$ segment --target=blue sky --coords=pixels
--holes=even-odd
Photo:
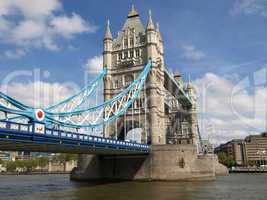
[[[159,22],[165,47],[165,62],[168,68],[174,71],[179,70],[187,80],[189,73],[199,89],[207,80],[219,84],[212,89],[219,92],[221,87],[232,88],[241,80],[266,66],[267,60],[267,0],[203,0],[199,1],[191,0],[137,0],[92,0],[88,1],[80,0],[13,0],[0,0],[0,80],[4,79],[13,72],[20,70],[31,72],[37,69],[41,70],[41,81],[49,87],[61,87],[61,83],[74,82],[80,86],[84,84],[85,69],[93,69],[99,62],[102,51],[102,41],[106,20],[110,19],[113,36],[121,29],[131,5],[134,4],[141,17],[145,26],[147,21],[148,11],[151,8],[154,22]],[[34,82],[32,76],[19,76],[13,80],[13,88],[30,88]],[[215,124],[226,119],[224,115],[218,110],[219,117],[214,117],[209,109],[215,109],[206,105],[207,109],[200,112]],[[240,129],[245,124],[239,123],[240,136],[254,132],[263,131],[266,127],[258,129],[252,128]],[[226,106],[228,100],[220,96],[214,96],[211,90],[209,98]],[[257,89],[244,89],[250,99],[255,99]],[[29,98],[14,89],[12,94],[21,99],[30,102]],[[73,91],[65,89],[67,95]],[[261,107],[260,110],[266,110],[266,107]],[[247,102],[243,102],[244,105],[252,102]],[[207,103],[214,106],[213,102]]]
[[[101,54],[102,50],[102,38],[106,19],[110,18],[113,35],[122,27],[132,2],[140,14],[145,25],[146,23],[148,10],[152,9],[154,21],[160,23],[162,33],[165,44],[166,65],[174,70],[178,69],[186,76],[190,73],[194,79],[208,72],[225,73],[233,69],[233,65],[237,65],[249,62],[254,61],[251,65],[247,65],[238,69],[236,73],[243,70],[253,70],[266,61],[267,45],[266,28],[267,18],[259,10],[248,14],[248,8],[237,8],[237,2],[244,2],[229,0],[221,1],[217,0],[213,1],[209,0],[197,1],[185,1],[167,0],[163,2],[154,0],[140,1],[110,0],[112,1],[83,1],[79,0],[71,1],[65,0],[60,1],[62,8],[53,12],[55,16],[71,16],[74,12],[87,22],[97,27],[93,33],[85,31],[74,35],[73,39],[68,39],[55,37],[54,42],[61,49],[57,51],[52,51],[46,48],[38,47],[29,47],[21,45],[7,44],[0,42],[0,52],[13,51],[17,49],[22,49],[26,53],[15,59],[2,56],[0,60],[1,76],[8,72],[19,68],[26,69],[39,68],[49,70],[52,74],[50,81],[64,81],[64,79],[70,79],[78,82],[77,77],[82,76],[83,71],[82,67],[88,58]],[[9,21],[18,22],[23,18],[17,11],[17,16],[13,13],[5,17],[14,19]],[[266,4],[262,3],[266,10]],[[61,74],[62,70],[67,73]]]

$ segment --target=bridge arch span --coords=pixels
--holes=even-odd
[[[139,143],[139,142],[143,142],[146,141],[146,136],[145,129],[142,123],[136,120],[122,120],[120,124],[118,124],[118,139],[121,140],[127,140]]]

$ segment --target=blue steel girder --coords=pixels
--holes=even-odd
[[[88,99],[92,92],[96,87],[98,82],[103,78],[106,73],[106,69],[95,79],[90,87],[86,86],[82,91],[71,97],[62,101],[61,102],[50,107],[47,110],[37,109],[27,106],[4,94],[0,92],[0,111],[5,113],[9,113],[16,116],[15,119],[22,117],[29,119],[29,122],[38,121],[46,124],[46,125],[51,127],[56,126],[72,128],[93,128],[100,127],[115,120],[119,117],[123,115],[132,104],[138,97],[143,87],[152,66],[152,61],[150,60],[139,75],[137,79],[132,82],[128,87],[118,94],[112,98],[96,106],[84,109],[79,108],[81,104]],[[59,107],[67,105],[71,102],[72,105],[66,113],[64,110],[58,110],[61,112],[56,112]],[[42,120],[38,119],[38,110],[42,110],[44,117]],[[78,98],[78,101],[72,102],[72,100]]]
[[[95,90],[101,81],[103,81],[103,79],[107,73],[107,69],[105,66],[104,68],[96,78],[90,84],[86,86],[80,91],[72,96],[65,99],[45,109],[46,112],[62,113],[70,112],[80,110],[82,106],[89,98]]]
[[[122,141],[104,138],[102,137],[90,136],[83,134],[52,129],[48,129],[43,125],[38,123],[28,124],[24,124],[16,123],[8,121],[0,121],[0,150],[13,151],[30,151],[39,152],[70,153],[103,154],[114,154],[118,155],[123,154],[148,154],[150,150],[148,145]]]
[[[108,100],[103,103],[91,108],[62,113],[54,113],[46,112],[46,120],[47,122],[59,125],[72,127],[77,128],[93,128],[97,127],[102,126],[115,120],[119,117],[123,115],[132,104],[136,100],[140,93],[143,88],[145,82],[152,65],[152,61],[150,61],[145,67],[143,71],[139,74],[138,78],[131,83],[127,88],[120,93],[115,96],[111,99]]]

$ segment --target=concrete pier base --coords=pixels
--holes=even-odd
[[[214,155],[209,155],[197,156],[196,147],[192,145],[154,145],[152,148],[152,152],[148,155],[115,156],[95,155],[81,155],[78,162],[78,167],[72,172],[71,177],[72,180],[80,181],[104,179],[119,180],[140,180],[157,181],[155,180],[164,181],[179,181],[184,180],[188,181],[193,180],[214,180],[216,175],[227,175],[228,171],[225,167],[218,163],[217,157]]]

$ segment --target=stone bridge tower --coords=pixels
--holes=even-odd
[[[107,23],[104,39],[103,63],[108,69],[108,73],[104,81],[104,99],[106,100],[111,98],[129,85],[138,75],[151,58],[153,62],[153,66],[146,83],[145,88],[141,93],[140,98],[135,101],[132,107],[128,110],[127,114],[122,117],[118,120],[106,126],[104,130],[106,136],[115,137],[116,132],[119,139],[125,139],[125,131],[135,128],[143,128],[143,141],[148,134],[149,142],[153,144],[166,144],[166,131],[164,111],[164,97],[160,95],[160,91],[164,88],[164,60],[163,43],[158,25],[156,28],[152,19],[151,12],[149,12],[148,22],[145,29],[140,19],[138,12],[132,7],[128,14],[126,21],[123,26],[122,30],[118,32],[117,36],[113,38],[111,33],[109,20]]]
[[[145,87],[140,96],[126,114],[117,121],[106,126],[104,131],[106,137],[115,137],[116,130],[119,134],[117,138],[124,139],[121,133],[123,129],[127,131],[140,126],[150,137],[151,144],[151,152],[147,155],[79,155],[78,166],[72,173],[71,178],[77,180],[113,179],[118,180],[206,180],[214,179],[216,173],[226,172],[226,168],[219,164],[214,155],[199,155],[197,149],[197,120],[195,91],[191,84],[184,84],[179,73],[173,77],[165,68],[164,61],[163,43],[158,26],[155,28],[150,11],[146,29],[143,25],[136,10],[132,8],[121,31],[119,31],[117,37],[112,37],[109,21],[107,24],[104,39],[103,64],[108,67],[108,73],[104,80],[104,99],[106,100],[111,98],[130,84],[138,75],[143,69],[148,60],[152,59],[153,65],[147,80]]]

